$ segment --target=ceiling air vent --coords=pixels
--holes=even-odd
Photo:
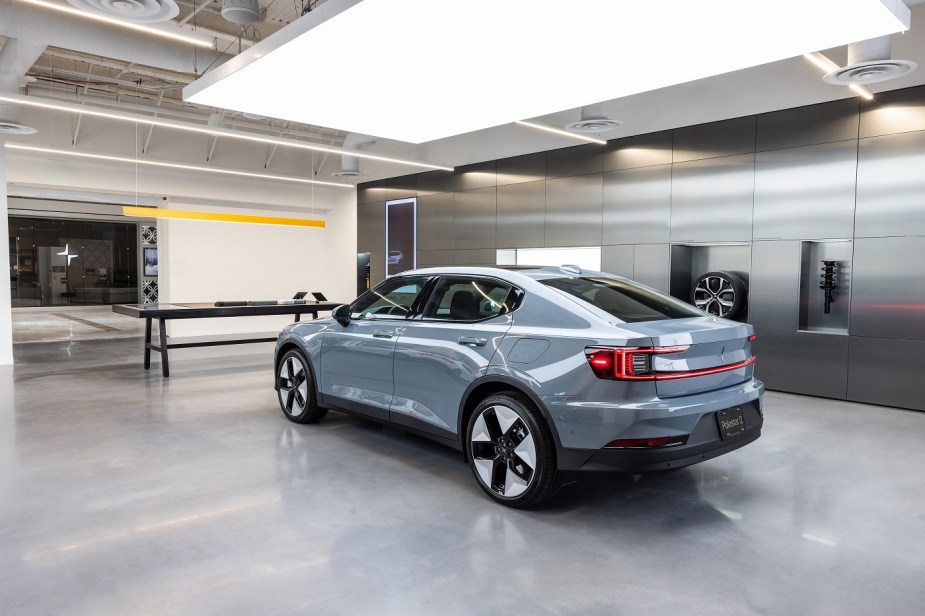
[[[593,133],[609,131],[622,125],[621,121],[604,118],[593,118],[589,119],[583,119],[579,121],[571,123],[565,126],[566,130],[577,133]]]
[[[20,124],[6,121],[0,121],[0,135],[28,135],[38,133],[37,129]]]
[[[838,69],[825,75],[822,79],[827,83],[833,85],[867,84],[881,82],[900,77],[914,70],[918,66],[915,62],[904,60],[878,60],[855,64]]]
[[[88,12],[95,13],[139,23],[151,23],[167,21],[177,16],[180,9],[174,0],[66,0],[72,5]]]

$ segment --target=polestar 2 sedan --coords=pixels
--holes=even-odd
[[[351,303],[334,309],[332,317],[287,325],[279,335],[275,356],[275,386],[283,413],[294,423],[314,423],[332,409],[391,424],[460,449],[480,488],[495,501],[511,507],[530,507],[552,497],[570,471],[642,471],[676,469],[733,451],[760,437],[764,385],[754,378],[753,326],[713,316],[661,292],[614,275],[564,266],[528,268],[453,267],[420,269],[392,276]]]

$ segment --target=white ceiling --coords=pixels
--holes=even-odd
[[[622,121],[624,125],[601,136],[611,139],[855,96],[848,88],[824,85],[819,69],[799,57],[608,101],[600,105],[608,116]],[[72,100],[85,96],[112,107],[143,113],[158,105],[189,121],[204,121],[214,109],[186,104],[179,100],[178,89],[196,76],[191,69],[184,74],[177,60],[193,52],[180,46],[170,53],[151,54],[148,62],[99,53],[99,45],[119,38],[119,34],[76,23],[66,27],[55,25],[59,33],[48,52],[37,61],[31,74],[39,80],[27,86],[28,95],[47,96],[51,93]],[[351,135],[349,143],[371,152],[453,166],[573,145],[580,141],[510,124],[417,145]],[[874,93],[925,84],[925,0],[908,0],[912,8],[912,27],[907,33],[893,36],[893,58],[916,61],[920,68],[904,78],[870,86]],[[280,121],[248,122],[233,113],[224,113],[243,130],[261,130],[300,139],[339,144],[345,135],[335,127],[287,126]],[[271,6],[272,19],[256,25],[267,33],[298,17],[299,2],[276,0]],[[238,152],[234,164],[270,173],[287,161],[263,151],[250,157]],[[416,173],[417,169],[363,160],[360,169],[369,175],[366,180]],[[311,80],[311,67],[316,63],[338,64],[337,49],[322,50],[293,69],[293,78]],[[107,150],[106,139],[93,138],[84,127],[74,149],[89,148],[96,152]],[[574,109],[542,117],[541,121],[560,126],[579,119],[581,111]],[[339,168],[337,157],[310,161],[321,179],[330,179],[329,173]],[[74,32],[84,30],[98,45],[92,54],[78,49]],[[16,19],[0,25],[0,35],[29,37],[31,32],[18,27]],[[219,3],[215,0],[196,19],[209,19],[213,29],[220,27],[216,14]],[[49,67],[65,68],[85,76],[58,74],[55,82],[46,81]],[[845,47],[824,51],[839,65],[847,63]],[[164,155],[181,159],[189,154],[180,147],[164,148]],[[374,55],[378,41],[352,41]],[[390,92],[369,91],[364,95],[369,105]],[[421,122],[441,122],[441,109],[435,109]],[[172,87],[160,102],[158,92],[150,86]],[[181,1],[181,17],[191,12],[191,6]],[[130,87],[144,79],[156,80],[142,83],[149,91]],[[0,14],[18,1],[3,0]],[[536,62],[542,59],[524,57],[523,62]],[[516,67],[511,67],[511,79],[516,79]],[[603,66],[601,79],[610,77]],[[71,47],[55,47],[63,40]],[[169,59],[171,70],[166,70],[164,59]],[[121,84],[106,82],[117,77]],[[36,116],[40,122],[47,122],[44,116]],[[49,127],[37,126],[47,134]],[[87,79],[87,73],[100,79]],[[112,50],[128,47],[113,45]]]

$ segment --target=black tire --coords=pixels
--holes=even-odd
[[[276,376],[277,380],[278,401],[283,412],[290,421],[303,424],[317,422],[326,415],[327,409],[318,407],[313,376],[307,361],[299,350],[293,349],[285,353],[279,363]]]
[[[694,283],[691,294],[692,302],[696,307],[715,316],[732,319],[741,313],[747,304],[747,286],[740,276],[732,272],[724,271],[711,271],[700,276]]]
[[[561,486],[562,477],[557,468],[554,440],[547,424],[533,404],[523,396],[512,393],[500,393],[488,397],[477,406],[469,421],[466,432],[466,445],[470,468],[478,484],[493,500],[508,507],[525,508],[537,505],[553,496]]]

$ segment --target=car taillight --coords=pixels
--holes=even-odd
[[[748,341],[751,342],[755,341],[756,339],[756,335],[751,335],[748,337]]]
[[[658,354],[678,353],[687,350],[689,346],[675,346],[673,347],[640,347],[605,349],[588,349],[587,356],[591,368],[599,378],[604,378],[624,380],[654,380],[656,376],[651,367],[651,356]]]

